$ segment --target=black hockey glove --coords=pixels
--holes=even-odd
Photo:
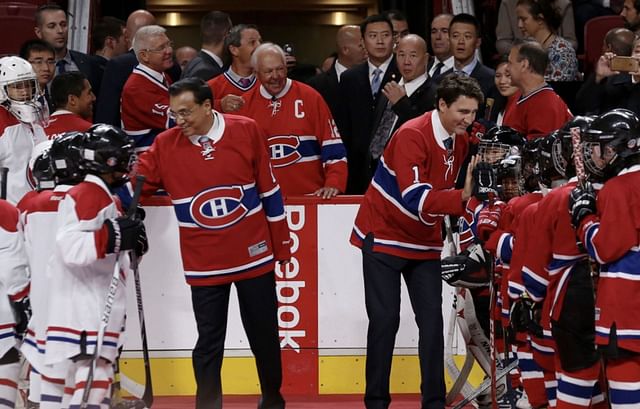
[[[479,200],[487,200],[498,197],[498,190],[496,174],[492,166],[485,162],[480,162],[474,167],[473,174],[474,184],[472,194]]]
[[[569,199],[569,211],[571,215],[572,224],[575,228],[579,227],[582,220],[589,215],[596,213],[596,195],[591,185],[589,183],[586,188],[576,187],[571,191]]]
[[[474,243],[459,255],[446,257],[441,260],[442,279],[452,286],[467,288],[474,288],[485,287],[489,285],[489,279],[487,257],[480,244]]]
[[[109,219],[105,221],[108,231],[107,253],[116,253],[120,251],[135,250],[148,248],[145,229],[142,221],[125,217],[119,217],[115,219]]]
[[[137,256],[140,257],[145,254],[146,254],[149,249],[148,241],[144,224],[141,224],[141,230],[139,236],[138,234],[135,250]]]
[[[13,311],[16,324],[15,325],[15,331],[17,336],[22,340],[26,334],[29,321],[31,317],[32,313],[29,297],[25,297],[19,301],[10,301]]]
[[[514,302],[511,307],[510,314],[510,322],[511,326],[516,333],[530,331],[534,336],[542,337],[542,328],[540,325],[540,317],[541,306],[537,303],[527,297],[522,297]]]

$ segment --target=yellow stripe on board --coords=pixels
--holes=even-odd
[[[364,392],[365,356],[319,356],[319,394],[359,394]],[[158,396],[195,396],[196,387],[190,358],[152,358],[151,363],[154,394]],[[242,395],[252,395],[260,392],[255,363],[253,357],[226,357],[223,362],[222,372],[223,390],[225,394]],[[419,362],[417,356],[394,356],[393,360],[390,389],[392,393],[419,393],[420,378],[419,373]],[[144,371],[143,360],[139,358],[129,358],[121,360],[121,369],[126,376],[138,383],[144,383]],[[471,373],[469,381],[474,387],[483,380],[483,373],[476,363]],[[465,356],[455,356],[456,363],[461,367]],[[446,380],[447,389],[451,387],[452,382],[447,375]]]

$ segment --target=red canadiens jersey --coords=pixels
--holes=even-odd
[[[636,187],[640,185],[640,164],[622,171],[619,175],[607,181],[597,196],[597,216],[587,216],[577,231],[589,254],[601,265],[596,298],[596,343],[603,345],[608,344],[612,328],[615,324],[618,344],[622,348],[640,353],[640,300],[638,296],[640,288],[640,193]]]
[[[578,262],[587,258],[587,254],[578,249],[575,231],[571,224],[571,217],[569,211],[569,195],[577,183],[571,182],[550,191],[539,203],[535,223],[528,232],[534,245],[530,246],[523,259],[522,276],[523,282],[527,292],[535,302],[542,302],[542,317],[541,324],[545,332],[545,338],[550,338],[551,334],[547,334],[545,329],[550,329],[550,319],[559,319],[566,290],[566,284],[573,268]]]
[[[219,75],[211,79],[207,82],[212,91],[214,99],[214,109],[222,113],[221,100],[224,96],[231,94],[238,96],[242,96],[257,87],[259,87],[259,83],[254,75],[247,87],[243,86],[233,79],[227,70],[223,75]]]
[[[527,137],[530,140],[545,136],[554,130],[558,129],[574,116],[564,102],[555,92],[550,86],[544,86],[524,97],[520,96],[515,105],[512,105],[505,113],[503,125],[511,127]]]
[[[147,176],[142,195],[149,195],[158,189],[163,189],[169,194],[178,220],[182,260],[187,282],[195,286],[216,285],[258,276],[274,269],[274,261],[290,258],[290,241],[281,192],[271,169],[262,131],[253,120],[240,116],[221,114],[214,111],[214,126],[208,135],[215,134],[216,138],[205,147],[193,142],[177,127],[159,134],[150,149],[139,156],[138,173]]]
[[[305,84],[288,79],[285,88],[276,100],[261,87],[256,87],[245,97],[246,103],[241,113],[254,119],[265,132],[273,169],[284,195],[299,195],[310,194],[323,187],[333,187],[344,193],[347,177],[347,166],[346,151],[339,133],[328,107],[319,93]]]
[[[368,234],[373,234],[373,247],[375,251],[410,259],[439,259],[442,251],[442,219],[444,214],[463,215],[462,190],[453,190],[461,165],[469,149],[468,134],[456,136],[452,152],[448,152],[440,138],[447,136],[436,111],[432,111],[404,123],[392,137],[384,152],[358,212],[350,241],[355,246],[360,247]]]
[[[44,129],[48,139],[54,139],[61,136],[66,132],[73,131],[86,132],[92,125],[92,123],[84,119],[78,115],[68,111],[58,110],[51,115],[50,117],[48,126]]]
[[[121,99],[121,108],[122,128],[135,142],[137,151],[148,149],[156,135],[174,125],[168,116],[169,102],[168,86],[169,81],[164,74],[158,73],[140,63],[133,71],[124,86]]]

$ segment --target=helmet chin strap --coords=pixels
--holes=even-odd
[[[16,116],[16,118],[22,122],[34,125],[38,125],[45,127],[48,123],[48,108],[43,108],[39,102],[20,102],[10,101],[8,108],[10,112]]]

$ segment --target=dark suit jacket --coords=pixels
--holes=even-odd
[[[96,64],[94,60],[89,55],[73,50],[69,50],[71,58],[77,66],[80,72],[82,72],[87,78],[91,85],[94,90],[94,92],[100,88],[99,68]],[[96,92],[96,96],[98,95]]]
[[[382,94],[380,91],[374,99],[371,90],[368,63],[364,62],[349,69],[342,74],[340,82],[340,95],[342,107],[338,122],[342,124],[342,137],[347,151],[348,167],[349,171],[347,189],[347,194],[362,194],[366,191],[374,171],[369,150],[374,119],[374,110]],[[401,77],[397,67],[395,57],[393,57],[386,71],[381,83],[380,90],[390,80],[399,81]]]
[[[398,118],[392,130],[393,133],[403,124],[409,120],[423,114],[428,111],[435,109],[435,94],[429,91],[436,86],[430,77],[418,88],[414,92],[410,97],[404,96],[392,106],[392,110],[397,114]],[[372,129],[372,138],[380,123],[388,100],[385,95],[381,95],[376,106],[374,117],[374,125]]]
[[[185,68],[180,78],[197,77],[205,81],[207,81],[212,78],[223,73],[224,71],[223,67],[219,65],[213,58],[201,49],[198,54]]]
[[[599,83],[595,83],[595,74],[592,74],[584,83],[576,94],[575,103],[575,114],[595,115],[599,115],[614,108],[623,107],[627,108],[628,102],[631,96],[630,93],[632,87],[631,76],[627,73],[621,73],[604,79]]]
[[[334,63],[328,71],[317,75],[309,80],[307,83],[319,92],[329,107],[333,117],[336,121],[339,130],[342,134],[342,124],[338,123],[338,117],[341,109],[339,83]]]
[[[119,127],[121,126],[120,109],[120,100],[123,88],[129,76],[138,64],[137,58],[132,48],[132,50],[108,61],[105,67],[100,87],[100,97],[95,104],[94,123],[105,123]],[[174,66],[166,72],[174,81],[179,78],[180,66],[174,62]]]

